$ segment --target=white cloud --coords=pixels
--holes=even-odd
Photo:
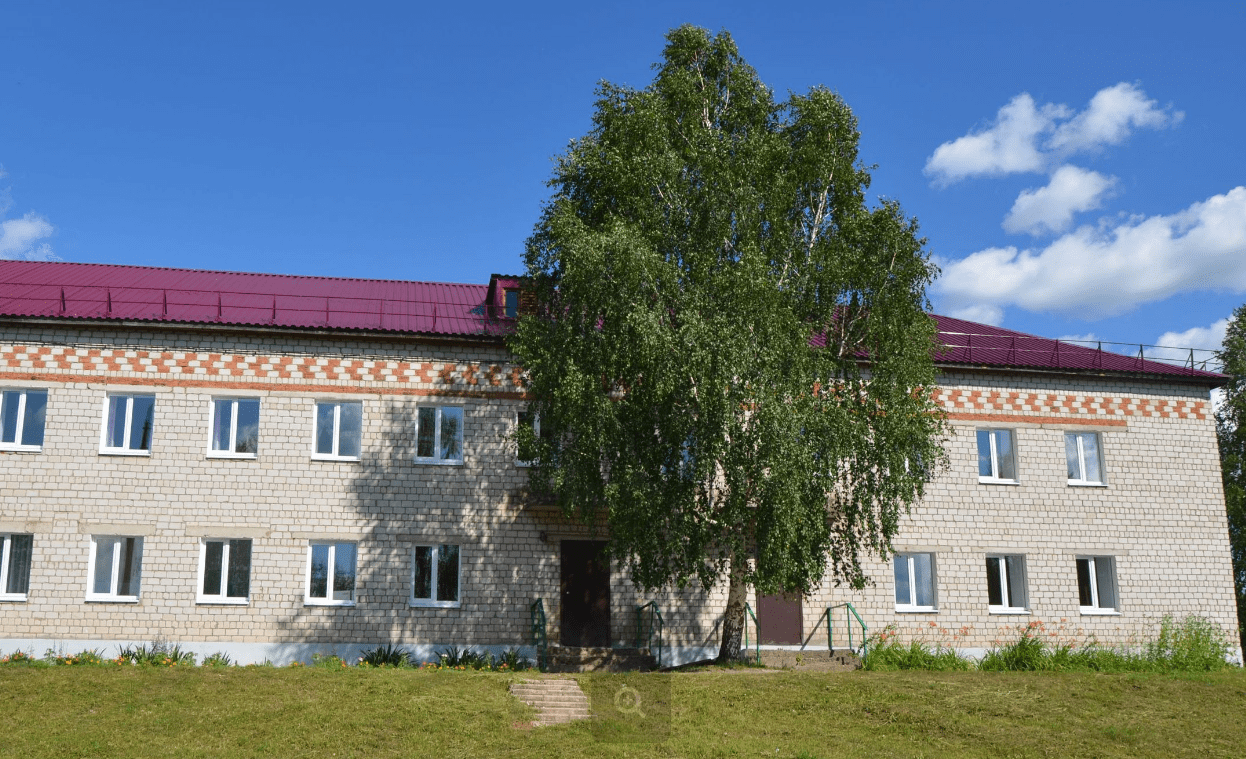
[[[995,305],[968,305],[966,306],[952,308],[947,315],[958,319],[997,326],[1002,324],[1004,316],[1003,308]]]
[[[52,235],[55,228],[45,219],[31,211],[20,218],[0,221],[0,259],[52,260],[56,258],[49,244],[39,241]]]
[[[1194,327],[1181,332],[1169,331],[1156,338],[1154,348],[1147,350],[1148,358],[1153,357],[1159,360],[1175,363],[1188,363],[1190,359],[1190,350],[1194,348],[1194,359],[1197,365],[1206,360],[1212,370],[1219,370],[1219,364],[1212,359],[1211,351],[1220,350],[1224,340],[1229,322],[1227,317],[1216,321],[1206,327]]]
[[[1246,292],[1246,187],[1239,187],[1173,214],[1130,218],[1114,225],[1084,226],[1060,237],[1041,250],[990,247],[959,260],[939,262],[944,274],[934,287],[942,308],[952,315],[975,309],[988,314],[1002,313],[1003,308],[1012,304],[1033,311],[1050,311],[1082,318],[1097,318],[1123,313],[1138,305],[1183,292],[1217,289]]]
[[[1071,152],[1096,150],[1103,146],[1120,144],[1128,137],[1132,129],[1147,127],[1157,129],[1181,122],[1184,117],[1183,112],[1170,112],[1170,108],[1159,108],[1157,101],[1147,99],[1146,94],[1135,85],[1123,82],[1101,90],[1093,96],[1087,108],[1072,119],[1058,127],[1047,143],[1049,150]]]
[[[1063,335],[1055,339],[1062,341],[1081,343],[1082,342],[1096,342],[1100,339],[1094,332],[1079,335],[1077,334]]]
[[[940,145],[927,161],[925,172],[936,177],[941,184],[949,184],[969,176],[1041,171],[1046,162],[1036,146],[1038,136],[1052,130],[1056,119],[1069,116],[1066,106],[1045,105],[1042,109],[1036,108],[1033,98],[1027,93],[1021,93],[999,110],[995,121],[989,128]]]
[[[1037,235],[1047,232],[1064,232],[1071,224],[1075,213],[1099,208],[1103,200],[1115,186],[1117,178],[1065,164],[1057,169],[1046,186],[1022,191],[1002,224],[1005,231],[1012,233],[1026,232]]]
[[[925,170],[939,185],[947,185],[968,177],[1044,171],[1073,153],[1093,151],[1123,142],[1135,128],[1163,128],[1179,122],[1184,114],[1160,107],[1135,85],[1123,82],[1098,91],[1084,110],[1076,113],[1067,106],[1049,103],[1038,107],[1028,92],[1017,95],[997,113],[995,120],[989,127],[940,145],[928,159]]]

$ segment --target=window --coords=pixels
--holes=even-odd
[[[1068,481],[1069,485],[1104,485],[1102,454],[1099,435],[1093,432],[1085,433],[1076,433],[1068,432],[1065,436]]]
[[[12,390],[3,392],[0,398],[0,450],[21,451],[40,451],[43,444],[47,395],[47,390]]]
[[[1013,434],[1012,430],[996,429],[983,430],[979,429],[977,435],[979,482],[994,482],[1013,483],[1017,482],[1016,458]]]
[[[1028,613],[1026,590],[1025,557],[1021,555],[993,555],[986,557],[986,571],[987,575],[989,612],[1005,614],[1012,613]]]
[[[459,546],[454,545],[441,545],[437,546],[415,546],[413,556],[412,596],[409,603],[413,606],[446,607],[455,607],[459,606],[460,554]]]
[[[29,534],[1,534],[0,539],[0,601],[25,601],[28,592],[33,546],[33,536]]]
[[[417,412],[416,447],[415,461],[426,463],[461,464],[463,460],[463,411],[462,407],[446,406],[419,406]]]
[[[327,605],[353,605],[355,601],[356,559],[357,545],[350,542],[314,542],[310,545],[307,572],[307,591],[305,600],[306,604]]]
[[[1077,569],[1080,610],[1082,614],[1112,614],[1119,612],[1117,596],[1114,558],[1109,556],[1077,557]]]
[[[92,536],[87,601],[108,601],[137,602],[139,593],[143,538],[126,536]]]
[[[260,403],[258,399],[233,399],[224,398],[212,400],[211,440],[208,456],[217,457],[256,458],[258,449],[258,436]]]
[[[504,313],[507,318],[517,318],[519,307],[519,291],[514,289],[504,290]]]
[[[361,445],[362,402],[322,402],[316,404],[314,458],[341,460],[359,460]]]
[[[547,428],[543,432],[538,413],[531,411],[522,411],[517,414],[516,421],[518,426],[532,429],[534,439],[544,442],[548,442],[551,436]],[[535,459],[535,454],[525,458],[517,448],[523,447],[522,453],[535,453],[522,446],[517,446],[516,459],[516,464],[520,466],[530,466]]]
[[[150,395],[109,395],[106,402],[104,424],[101,437],[101,453],[120,455],[150,455],[154,416],[154,407],[155,397]]]
[[[907,554],[896,554],[893,560],[896,586],[896,611],[913,612],[936,611],[936,605],[934,553],[909,553]]]
[[[197,603],[243,604],[247,602],[249,595],[249,580],[251,565],[252,541],[248,539],[205,539],[201,545],[199,575],[200,579]]]

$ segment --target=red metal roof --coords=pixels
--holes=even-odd
[[[517,286],[522,278],[496,274],[489,285],[320,277],[59,262],[0,261],[0,316],[139,321],[375,331],[448,336],[503,335],[512,324],[501,316],[501,288]],[[948,348],[934,357],[941,364],[1005,368],[1085,371],[1155,375],[1218,384],[1226,377],[1212,372],[1082,346],[982,324],[936,315],[940,341]]]
[[[502,328],[494,310],[485,308],[487,285],[319,277],[58,262],[0,261],[0,315],[86,319],[103,319],[331,329],[369,330],[446,335],[501,334]]]

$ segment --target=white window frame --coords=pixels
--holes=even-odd
[[[415,455],[413,459],[415,463],[430,465],[453,466],[463,466],[465,457],[465,430],[467,418],[466,407],[456,404],[418,404],[415,416]],[[441,459],[441,430],[443,415],[442,411],[447,408],[454,408],[459,409],[462,421],[458,433],[459,459]],[[420,409],[435,408],[435,424],[433,438],[433,457],[422,457],[418,455],[419,437]]]
[[[211,458],[234,459],[244,459],[253,460],[258,458],[258,440],[256,453],[238,453],[234,450],[237,444],[237,429],[238,423],[237,402],[242,401],[253,401],[260,404],[261,421],[262,419],[263,404],[260,398],[244,396],[223,396],[210,399],[207,425],[208,437],[206,452],[206,457]],[[230,450],[217,450],[213,448],[214,439],[213,430],[216,408],[217,403],[232,403],[229,438],[230,442]]]
[[[1077,555],[1076,562],[1088,561],[1089,573],[1089,580],[1092,602],[1091,606],[1084,606],[1080,604],[1080,587],[1077,591],[1079,595],[1079,612],[1085,616],[1115,616],[1120,615],[1120,597],[1116,557],[1108,555]],[[1112,575],[1110,583],[1117,605],[1113,607],[1104,607],[1100,605],[1098,582],[1098,569],[1099,559],[1107,559]],[[1081,581],[1076,574],[1077,566],[1075,562],[1075,585]]]
[[[304,604],[312,606],[355,606],[357,602],[359,577],[359,542],[350,540],[313,540],[308,543],[305,571],[305,589]],[[332,598],[334,573],[336,566],[337,545],[349,544],[354,546],[355,552],[354,583],[349,600],[336,600]],[[311,593],[313,549],[317,546],[329,546],[328,565],[328,572],[325,598],[312,597]]]
[[[896,553],[893,557],[893,562],[905,561],[909,580],[910,604],[901,604],[897,599],[894,610],[899,613],[937,613],[938,607],[937,556],[934,551],[912,551]],[[916,574],[914,557],[921,554],[929,555],[931,567],[931,595],[933,604],[928,606],[919,605],[913,602],[917,596],[915,585]]]
[[[463,594],[462,579],[463,549],[462,544],[420,544],[412,547],[409,603],[410,607],[437,608],[460,608]],[[456,586],[458,598],[453,601],[442,601],[435,598],[438,585],[439,562],[440,550],[443,545],[451,545],[458,549],[458,556]],[[417,598],[414,593],[415,589],[415,576],[417,549],[426,548],[431,549],[431,581],[430,590],[431,596],[427,598]]]
[[[254,553],[254,541],[247,538],[231,538],[208,537],[201,539],[196,590],[196,603],[208,605],[249,605],[250,589],[250,571],[253,567]],[[243,597],[233,596],[227,596],[230,544],[231,540],[248,540],[252,545],[252,564],[248,569],[248,595]],[[203,589],[203,584],[207,567],[206,561],[207,547],[210,542],[223,542],[221,562],[221,585],[219,594],[204,594]]]
[[[1066,467],[1067,465],[1067,437],[1075,436],[1078,455],[1078,466],[1081,477],[1077,479],[1067,479],[1068,486],[1087,487],[1107,487],[1106,472],[1103,444],[1103,436],[1097,432],[1075,431],[1065,431],[1066,443]],[[1092,481],[1085,479],[1086,471],[1086,456],[1083,442],[1083,438],[1090,435],[1096,436],[1097,442],[1099,471],[1103,481]]]
[[[87,602],[137,603],[141,597],[142,587],[142,562],[145,537],[136,535],[92,535],[88,560],[86,598]],[[122,551],[114,548],[109,593],[94,593],[95,569],[98,543],[103,540],[123,541],[131,538],[137,541],[138,561],[138,577],[139,592],[134,595],[123,596],[116,593],[120,578]]]
[[[322,399],[316,401],[312,409],[313,425],[313,431],[311,443],[311,458],[315,460],[355,462],[361,461],[363,448],[363,405],[361,400],[344,400]],[[360,437],[359,446],[360,454],[356,456],[343,456],[339,454],[341,439],[340,420],[342,405],[349,404],[360,404]],[[323,405],[334,405],[334,428],[332,438],[333,442],[332,453],[326,454],[317,451],[317,443],[319,435],[319,408]]]
[[[11,593],[7,592],[9,576],[11,569],[10,565],[12,553],[12,538],[16,535],[30,535],[30,533],[0,533],[0,601],[9,602],[27,602],[27,593]],[[33,569],[33,541],[32,543],[31,567],[26,568],[28,573]]]
[[[1030,614],[1028,594],[1028,574],[1025,554],[990,553],[985,556],[987,561],[993,560],[998,561],[1001,598],[1006,602],[1008,598],[1009,579],[1007,558],[1019,559],[1022,597],[1023,604],[1021,606],[995,605],[989,603],[989,584],[988,588],[988,610],[989,614],[1006,615],[1021,615]]]
[[[977,445],[977,432],[990,432],[988,437],[990,445],[991,471],[991,476],[978,475],[979,483],[986,484],[1018,485],[1020,469],[1019,462],[1018,437],[1014,428],[983,428],[975,428],[975,468],[980,454],[976,451]],[[1008,433],[1012,441],[1013,466],[1017,478],[1007,479],[998,477],[1000,469],[996,435],[999,431]]]
[[[44,388],[18,388],[0,387],[0,393],[11,393],[16,392],[21,394],[17,411],[18,417],[15,433],[15,438],[13,443],[0,442],[0,451],[27,452],[42,452],[43,444],[35,445],[24,445],[20,442],[23,436],[26,420],[27,395],[31,392],[40,392],[49,395],[48,390]],[[46,437],[46,413],[47,403],[45,399],[45,412],[44,433]]]
[[[105,397],[102,413],[99,454],[104,455],[135,456],[151,456],[151,449],[154,445],[156,395],[152,393],[108,393]],[[140,397],[153,399],[152,439],[150,440],[151,448],[144,450],[131,449],[128,447],[133,433],[133,400]],[[109,405],[113,398],[125,398],[125,433],[122,448],[107,447]]]

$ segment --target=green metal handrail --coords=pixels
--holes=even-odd
[[[826,613],[828,628],[828,652],[832,654],[834,641],[833,610],[844,607],[846,624],[848,631],[848,649],[864,659],[867,653],[868,639],[868,628],[852,604],[845,602],[827,608]],[[861,644],[859,652],[854,646],[853,641],[853,628],[852,623],[854,616],[861,629]]]
[[[547,671],[549,665],[548,656],[547,619],[542,600],[538,598],[530,606],[531,631],[534,643],[537,650],[537,666],[541,672]]]
[[[655,601],[636,607],[637,623],[637,639],[636,644],[637,648],[646,647],[651,653],[655,650],[653,645],[655,633],[657,638],[657,648],[656,660],[658,668],[662,668],[663,649],[664,619]],[[646,609],[650,610],[648,628],[644,624],[644,613]]]
[[[748,616],[751,617],[756,628],[755,653],[755,660],[758,665],[761,665],[760,646],[760,627],[757,618],[750,605],[746,601],[745,606],[745,610]],[[748,632],[748,619],[746,618],[743,632],[744,636],[744,651],[749,647]]]

